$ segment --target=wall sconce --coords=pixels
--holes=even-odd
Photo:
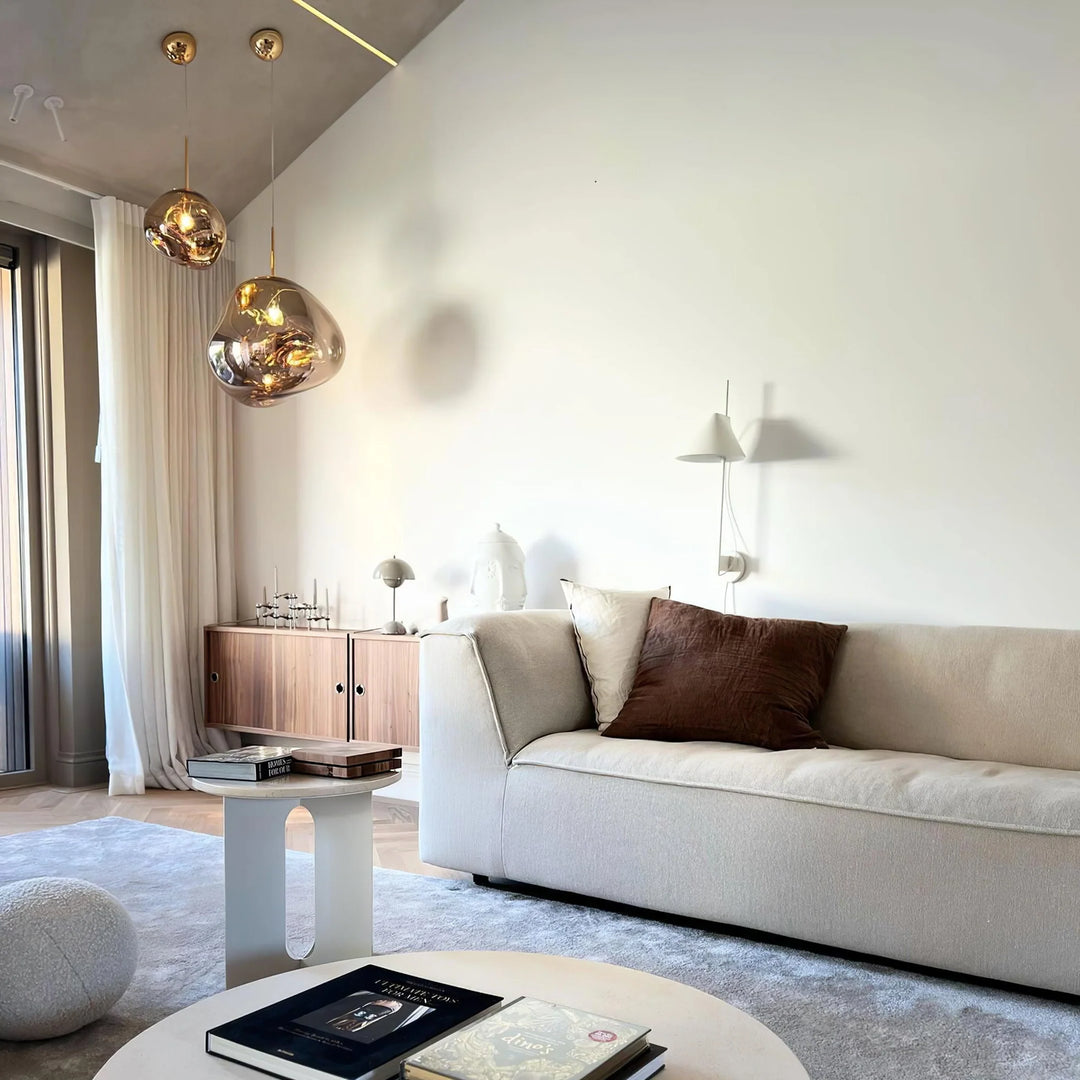
[[[727,382],[725,393],[725,413],[713,415],[687,454],[677,455],[677,460],[698,463],[722,464],[718,570],[718,575],[731,575],[731,582],[743,581],[750,570],[745,556],[738,552],[730,555],[724,555],[724,535],[725,507],[728,502],[728,471],[730,463],[743,460],[746,456],[733,431],[728,413],[731,382]]]

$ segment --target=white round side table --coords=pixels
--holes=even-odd
[[[372,915],[372,823],[371,792],[397,782],[398,772],[363,779],[348,780],[293,774],[261,782],[191,779],[194,789],[224,798],[224,861],[226,952],[226,985],[231,987],[293,968],[366,955],[371,953]],[[309,954],[297,959],[286,948],[285,821],[292,809],[303,804],[314,821],[314,873],[315,939]]]
[[[658,1080],[809,1080],[806,1070],[782,1040],[761,1023],[722,1000],[672,980],[605,963],[550,955],[512,952],[452,951],[387,955],[341,962],[286,973],[214,995],[169,1017],[141,1033],[121,1049],[98,1071],[96,1080],[192,1080],[251,1080],[255,1075],[249,1067],[205,1053],[205,1032],[213,1027],[318,984],[369,962],[393,970],[503,996],[508,1001],[523,994],[650,1026],[650,1041],[667,1047],[666,1067]]]

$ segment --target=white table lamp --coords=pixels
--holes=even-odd
[[[402,635],[406,634],[406,628],[396,617],[396,590],[405,580],[415,580],[414,571],[406,561],[398,559],[395,554],[393,558],[384,560],[377,565],[373,573],[373,578],[382,580],[392,591],[392,619],[383,625],[382,632],[389,635]]]

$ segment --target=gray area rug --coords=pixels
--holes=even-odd
[[[1080,1078],[1080,1007],[1037,996],[983,987],[662,922],[452,881],[376,869],[374,931],[375,952],[477,948],[547,952],[608,961],[674,978],[725,999],[768,1025],[789,1044],[815,1080],[1072,1080]],[[24,1045],[0,1042],[0,1076],[6,1080],[47,1077],[59,1080],[89,1080],[113,1051],[145,1027],[172,1012],[224,988],[222,850],[219,838],[117,818],[108,818],[0,839],[0,884],[30,876],[73,876],[102,885],[120,899],[135,919],[140,937],[141,959],[133,984],[108,1017],[68,1037]],[[290,935],[299,942],[310,938],[310,856],[289,853]]]

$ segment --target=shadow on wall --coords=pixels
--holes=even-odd
[[[769,526],[772,489],[771,465],[786,462],[833,459],[841,456],[838,450],[797,420],[789,417],[775,417],[771,415],[774,406],[775,384],[767,383],[763,386],[761,417],[742,435],[743,445],[749,445],[746,463],[762,466],[757,472],[758,494],[754,552],[751,563],[754,574],[761,574],[769,562]]]
[[[460,563],[448,561],[443,563],[434,570],[431,576],[431,580],[435,587],[452,596],[467,592],[470,581],[470,576],[465,566]]]
[[[420,323],[407,347],[406,376],[412,390],[420,399],[428,401],[443,401],[466,393],[475,381],[479,364],[479,341],[475,318],[467,306],[459,302],[436,305]]]
[[[441,403],[466,394],[477,379],[480,357],[480,342],[475,313],[467,303],[441,296],[440,270],[447,247],[446,222],[433,206],[412,207],[398,216],[388,228],[381,278],[393,298],[363,349],[371,376],[385,387],[396,385],[407,395],[424,402]]]
[[[797,420],[790,418],[777,418],[763,417],[757,422],[753,443],[747,454],[746,462],[760,464],[831,458],[837,456],[835,450]]]
[[[527,608],[565,608],[566,604],[559,579],[564,578],[576,580],[579,570],[579,562],[576,552],[561,538],[553,534],[548,534],[529,547],[526,553],[526,572],[528,591]]]

